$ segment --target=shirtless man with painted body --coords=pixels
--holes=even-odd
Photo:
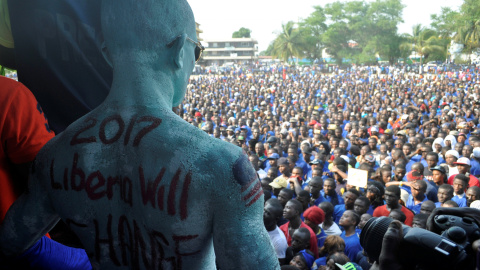
[[[154,1],[102,0],[102,29],[104,33],[106,58],[113,64],[114,76],[111,91],[104,103],[74,123],[45,146],[38,155],[31,176],[28,193],[18,199],[9,211],[0,232],[0,246],[3,254],[11,256],[21,254],[54,226],[61,217],[81,240],[94,268],[109,269],[215,269],[215,259],[220,269],[278,269],[278,261],[263,224],[263,192],[254,170],[240,148],[213,138],[178,117],[171,109],[181,103],[198,52],[193,14],[187,2],[182,0]]]

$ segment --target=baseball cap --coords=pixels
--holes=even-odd
[[[365,156],[365,160],[369,162],[375,162],[375,156],[374,158],[373,154],[366,154]]]
[[[279,159],[279,157],[278,153],[273,153],[269,156],[268,156],[267,160],[268,158],[268,160]]]
[[[240,135],[241,136],[238,136],[237,140],[240,141],[241,141],[245,140],[244,136]]]
[[[275,136],[271,136],[273,137],[269,137],[267,140],[267,143],[273,143],[277,142],[277,138]]]
[[[283,157],[282,157],[278,159],[277,164],[278,166],[282,165],[284,166],[288,166],[289,164],[289,162],[287,158]]]
[[[469,159],[465,157],[463,157],[459,158],[456,162],[453,163],[455,164],[466,165],[471,166],[471,163]]]
[[[229,131],[233,131],[234,133],[235,129],[233,126],[230,126],[225,130]]]
[[[449,132],[449,135],[458,136],[459,134],[459,132],[455,130],[453,130]]]
[[[372,126],[371,128],[371,132],[379,132],[379,128],[376,126]]]
[[[409,171],[411,172],[407,173],[406,177],[409,182],[413,181],[422,180],[422,175],[416,171]]]
[[[436,166],[432,168],[431,167],[430,171],[435,171],[433,170],[440,171],[442,174],[446,174],[446,170],[441,166]]]
[[[317,165],[321,163],[321,161],[317,159],[315,159],[311,161],[308,163],[311,165]]]
[[[195,115],[195,117],[202,117],[202,114],[200,112],[196,112]]]
[[[287,180],[283,177],[278,177],[275,179],[270,183],[268,184],[274,188],[280,189],[281,188],[286,188],[287,186]]]
[[[313,121],[310,121],[308,125],[311,126],[315,125],[316,123],[317,125],[317,121],[315,120],[311,120]]]

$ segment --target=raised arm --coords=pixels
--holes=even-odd
[[[263,223],[263,211],[264,201],[262,188],[254,170],[245,154],[242,154],[234,164],[232,169],[234,181],[228,180],[223,192],[218,194],[218,199],[214,207],[214,219],[213,232],[214,246],[218,267],[223,270],[232,269],[279,269],[279,263],[267,232]]]

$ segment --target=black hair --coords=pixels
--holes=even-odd
[[[293,198],[294,194],[294,191],[290,189],[286,188],[282,188],[280,192],[282,192],[286,193],[287,196],[288,194],[289,199]]]
[[[298,215],[302,215],[301,214],[303,211],[303,206],[299,201],[295,199],[292,199],[287,202],[288,203],[294,204],[293,205],[293,207],[298,211]]]
[[[395,186],[391,185],[393,186],[388,186],[385,190],[385,191],[392,192],[393,192],[393,194],[399,198],[400,198],[401,192],[400,193],[400,188],[397,186]]]
[[[457,174],[456,176],[455,174],[454,180],[457,179],[458,179],[464,182],[466,187],[467,185],[468,187],[469,181],[469,177],[468,177],[463,174]]]
[[[406,215],[399,209],[394,209],[389,213],[395,213],[399,215],[400,220],[398,220],[402,223],[405,223],[406,219]]]
[[[456,202],[452,200],[447,200],[449,201],[444,202],[442,206],[444,207],[447,206],[455,207],[459,207],[458,203],[456,203]]]
[[[442,189],[446,190],[453,198],[454,193],[454,189],[453,186],[452,186],[449,184],[443,184],[439,186],[438,189],[438,190]]]
[[[356,189],[355,188],[351,188],[349,189],[345,192],[350,192],[357,196],[357,198],[361,196],[360,192]]]
[[[368,184],[368,186],[374,186],[375,189],[379,191],[375,193],[376,195],[374,200],[370,202],[374,209],[375,208],[379,206],[384,205],[383,197],[385,190],[384,186],[380,183],[376,181],[370,181]]]
[[[321,203],[317,206],[320,208],[324,211],[326,217],[328,216],[332,216],[334,208],[332,203],[328,202],[329,201],[325,201]]]

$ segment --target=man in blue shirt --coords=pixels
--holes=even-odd
[[[360,216],[352,210],[345,211],[340,219],[339,224],[341,226],[345,229],[340,236],[345,242],[345,253],[351,261],[355,261],[358,252],[362,251],[363,249],[360,243],[359,235],[356,232],[355,228],[359,224],[360,220]]]
[[[468,185],[469,178],[462,174],[457,174],[454,179],[453,182],[454,193],[455,195],[452,199],[452,201],[455,201],[458,205],[460,207],[466,207],[467,205],[465,190],[467,189]]]
[[[419,180],[412,184],[411,189],[411,194],[410,194],[406,203],[406,207],[411,210],[416,214],[420,213],[421,206],[423,202],[428,200],[425,194],[427,187],[427,183],[423,180]]]
[[[328,178],[324,180],[324,184],[323,189],[320,194],[325,198],[326,201],[330,202],[334,206],[335,206],[339,204],[344,204],[344,201],[342,197],[336,193],[335,189],[336,187],[336,181],[332,178]]]

